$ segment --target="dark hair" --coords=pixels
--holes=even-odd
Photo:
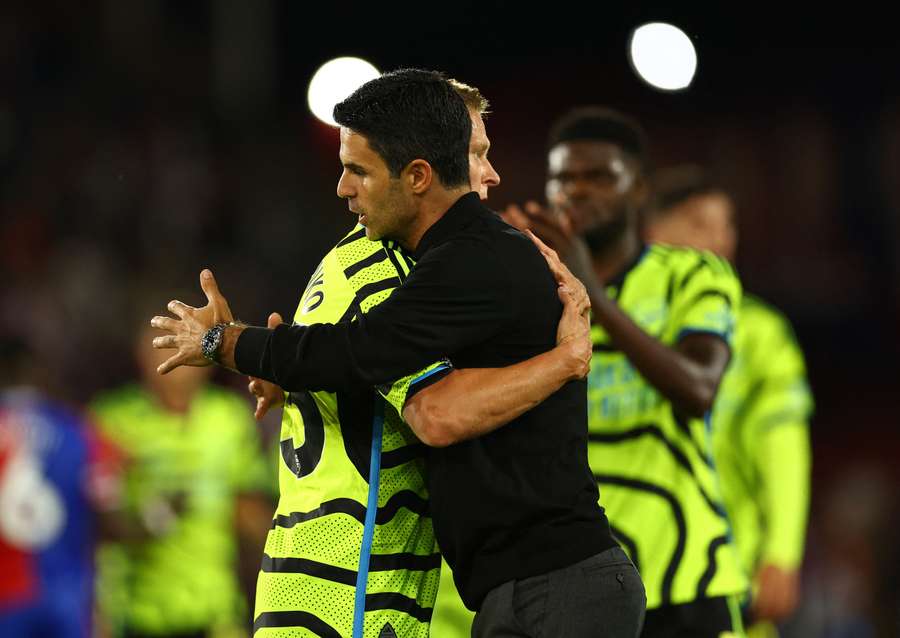
[[[334,107],[333,116],[338,124],[364,136],[373,150],[385,161],[392,176],[397,177],[405,166],[415,159],[423,159],[431,165],[443,185],[448,188],[469,184],[468,151],[471,134],[471,120],[464,100],[444,76],[439,72],[416,69],[400,69],[385,74],[364,84],[352,94]]]
[[[600,141],[614,144],[632,156],[637,162],[641,171],[648,170],[647,143],[645,131],[636,120],[609,108],[597,106],[577,107],[562,116],[552,125],[548,139],[548,150],[563,142],[574,141]]]
[[[646,207],[645,216],[651,219],[658,219],[665,216],[676,207],[697,196],[708,195],[719,193],[727,194],[726,190],[710,176],[709,172],[700,166],[692,164],[685,164],[657,171],[650,180],[652,195],[650,205]]]

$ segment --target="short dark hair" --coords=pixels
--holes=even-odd
[[[646,135],[643,129],[635,119],[607,107],[595,106],[576,107],[562,116],[551,127],[548,139],[548,151],[561,143],[572,141],[600,141],[614,144],[632,156],[637,162],[641,171],[648,170],[648,156]]]
[[[648,219],[658,219],[666,216],[675,208],[695,197],[716,194],[728,195],[727,191],[701,166],[693,164],[684,164],[657,171],[650,179],[651,193],[651,200],[644,213]]]
[[[334,107],[333,116],[338,124],[364,136],[373,150],[385,161],[392,176],[398,177],[403,168],[416,159],[423,159],[431,165],[443,185],[448,188],[469,184],[468,151],[471,134],[471,120],[463,99],[442,73],[416,69],[400,69],[385,74],[364,84],[352,94]]]

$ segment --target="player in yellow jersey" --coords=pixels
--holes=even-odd
[[[563,255],[591,292],[594,326],[594,355],[588,382],[589,426],[589,458],[613,532],[639,569],[647,591],[647,611],[642,635],[649,638],[685,635],[716,638],[725,633],[743,633],[738,603],[747,586],[731,536],[712,456],[708,419],[720,380],[729,361],[736,310],[740,302],[741,285],[728,262],[709,253],[644,244],[639,233],[638,213],[646,201],[648,154],[644,132],[633,119],[604,107],[586,107],[571,111],[555,123],[548,140],[547,209],[533,202],[506,210],[510,222],[531,227]]]
[[[362,387],[356,393],[296,393],[287,397],[282,427],[281,499],[258,583],[256,626],[258,636],[289,636],[305,624],[346,635],[353,631],[354,603],[349,599],[358,583],[341,575],[356,570],[363,550],[364,519],[370,486],[377,484],[379,510],[372,535],[366,600],[384,603],[364,612],[363,635],[427,636],[436,591],[440,559],[431,527],[421,459],[422,447],[394,409],[383,410],[378,482],[371,481],[371,425],[376,395],[372,389]],[[366,311],[386,298],[408,273],[413,261],[391,242],[370,242],[358,226],[327,255],[311,278],[293,320],[299,323],[336,322]],[[500,180],[487,158],[489,143],[482,118],[488,103],[476,88],[456,82],[472,117],[473,134],[470,146],[470,182],[483,198]],[[276,385],[254,378],[248,388],[257,398],[257,418],[286,397]],[[354,536],[340,535],[355,514]],[[320,511],[295,522],[290,515],[297,512]],[[269,318],[270,328],[282,321],[277,314]],[[321,565],[317,573],[311,567],[313,561]],[[290,553],[294,561],[277,556]],[[287,539],[299,539],[286,547]]]
[[[786,619],[795,609],[799,599],[799,569],[802,558],[810,493],[810,449],[808,421],[814,404],[806,378],[803,355],[787,318],[773,307],[751,295],[743,295],[735,339],[734,356],[720,388],[713,414],[714,457],[718,465],[725,504],[732,521],[734,534],[743,567],[753,577],[753,598],[748,614],[756,623],[747,630],[754,636],[776,635],[773,624]],[[645,235],[649,240],[709,250],[734,263],[737,249],[736,211],[731,197],[698,166],[682,166],[659,172],[654,178],[654,202],[645,215]]]

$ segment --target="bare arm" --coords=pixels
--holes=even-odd
[[[601,291],[590,294],[597,322],[606,330],[612,341],[625,355],[642,376],[673,404],[678,412],[693,417],[701,417],[712,407],[720,381],[730,359],[730,348],[720,337],[707,334],[689,335],[683,338],[673,347],[668,347],[648,334],[641,328]]]
[[[590,308],[584,288],[563,265],[563,270],[554,272],[560,285],[559,292],[564,308],[557,335],[557,345],[554,349],[517,364],[503,368],[455,370],[445,377],[411,397],[404,406],[402,415],[419,439],[429,446],[441,447],[486,434],[506,424],[539,404],[569,381],[585,377],[589,370],[591,351],[589,312]]]
[[[724,341],[715,335],[697,334],[684,337],[673,347],[667,346],[645,332],[608,297],[593,271],[589,253],[581,240],[567,230],[567,225],[555,222],[546,214],[523,214],[518,210],[515,221],[527,220],[537,233],[556,247],[573,270],[582,280],[587,290],[594,313],[594,320],[604,328],[615,346],[621,350],[641,375],[674,405],[677,412],[693,417],[701,417],[712,407],[719,383],[730,359],[730,349]],[[556,259],[556,253],[532,234],[532,238],[548,259],[551,254]]]

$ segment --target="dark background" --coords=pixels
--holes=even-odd
[[[650,5],[633,8],[558,3],[458,2],[451,5],[346,4],[317,8],[308,3],[268,1],[109,1],[3,4],[0,20],[0,331],[27,336],[40,353],[47,385],[64,398],[80,402],[134,374],[130,353],[136,325],[175,295],[200,304],[197,273],[210,266],[239,317],[260,324],[272,309],[290,316],[317,261],[354,221],[334,192],[339,171],[336,131],[314,120],[306,106],[306,86],[316,68],[334,56],[361,55],[383,70],[406,66],[437,68],[480,88],[493,104],[488,124],[494,165],[504,179],[489,200],[496,207],[543,195],[546,130],[555,118],[574,104],[603,103],[638,116],[649,132],[654,162],[660,167],[687,161],[708,164],[738,199],[742,242],[738,267],[746,286],[790,315],[806,354],[818,409],[813,424],[814,494],[805,606],[798,635],[864,635],[870,629],[892,636],[898,627],[898,552],[894,549],[900,450],[897,359],[900,300],[900,44],[886,15],[846,6],[836,15],[744,6],[701,11]],[[680,93],[656,92],[636,78],[625,56],[630,30],[643,21],[669,20],[689,33],[699,53],[698,73],[691,89]]]

